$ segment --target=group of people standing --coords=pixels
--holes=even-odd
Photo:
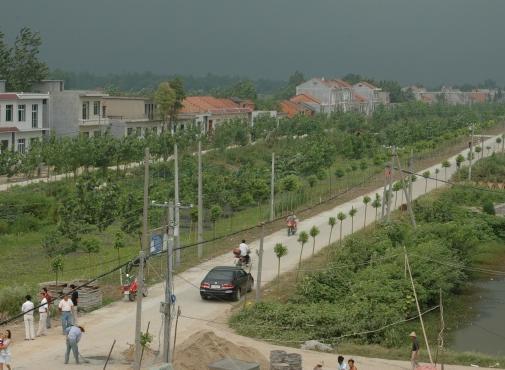
[[[82,335],[85,331],[83,327],[77,325],[78,317],[78,305],[79,295],[75,285],[71,284],[71,295],[65,294],[58,304],[58,308],[61,318],[62,332],[66,337],[65,365],[68,363],[70,353],[72,350],[76,363],[79,363],[78,343]],[[31,296],[27,295],[21,309],[23,316],[25,331],[25,340],[35,340],[35,337],[46,336],[47,329],[51,329],[50,308],[53,302],[53,298],[48,291],[46,287],[40,293],[40,302],[36,308]],[[4,333],[0,333],[0,370],[3,370],[3,364],[7,365],[7,369],[10,369],[11,356],[10,351],[11,332],[8,330]],[[37,332],[35,334],[34,317],[34,311],[37,309],[39,313],[39,320]]]
[[[34,317],[35,305],[32,301],[32,297],[28,295],[24,298],[26,299],[21,308],[23,315],[25,330],[25,340],[33,340],[37,337],[46,335],[47,329],[51,329],[50,309],[53,302],[53,299],[46,287],[40,293],[40,302],[37,309],[39,313],[39,320],[37,332],[35,333]],[[72,290],[71,296],[65,294],[57,306],[61,314],[62,332],[66,335],[66,329],[71,326],[77,323],[78,318],[77,311],[79,295],[75,285],[71,284],[70,287]]]
[[[357,370],[357,367],[355,366],[355,362],[353,359],[349,359],[346,364],[345,360],[344,362],[344,357],[340,355],[337,359],[337,370]],[[323,362],[317,364],[316,365],[313,370],[323,370]]]

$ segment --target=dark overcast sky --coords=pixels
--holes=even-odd
[[[202,75],[207,72],[284,79],[293,71],[298,69],[309,75],[332,77],[352,72],[375,77],[430,84],[481,81],[490,77],[504,85],[505,45],[505,0],[222,0],[0,0],[0,28],[11,39],[21,26],[29,26],[41,32],[44,40],[42,56],[52,68],[97,72],[146,71]]]

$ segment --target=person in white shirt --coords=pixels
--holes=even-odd
[[[32,296],[28,295],[24,298],[27,300],[23,303],[21,310],[24,314],[25,336],[25,340],[34,340],[35,338],[34,321],[33,317],[34,305],[32,301],[31,303],[31,297]]]
[[[11,349],[10,347],[12,334],[11,336],[11,331],[7,329],[5,332],[0,334],[0,339],[4,340],[3,341],[3,342],[0,346],[0,370],[4,370],[4,365],[6,366],[7,370],[11,370]]]
[[[62,329],[64,335],[66,335],[66,329],[71,326],[73,325],[72,318],[72,310],[73,304],[68,295],[64,295],[63,299],[59,302],[58,308],[61,313],[61,317]]]
[[[37,336],[45,336],[46,334],[47,325],[48,309],[48,303],[44,292],[40,293],[42,299],[41,300],[40,305],[38,309],[39,313],[39,323],[37,332]]]
[[[249,253],[250,255],[250,250],[248,246],[245,242],[243,239],[239,246],[240,252],[240,259],[247,264],[248,263],[249,263],[250,258]]]

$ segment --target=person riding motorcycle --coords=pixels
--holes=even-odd
[[[296,215],[292,212],[291,213],[287,218],[286,220],[288,231],[288,236],[293,235],[296,233],[297,229],[297,219]]]
[[[238,263],[241,264],[248,265],[250,262],[250,249],[246,243],[243,239],[238,248],[234,249],[234,253],[236,258],[238,258]]]

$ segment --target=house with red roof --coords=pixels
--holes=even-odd
[[[389,105],[390,102],[389,93],[384,91],[380,88],[370,83],[365,81],[361,81],[353,85],[352,88],[355,106],[357,110],[363,113],[368,115],[373,113],[378,106],[383,105]]]
[[[7,150],[17,151],[23,153],[30,148],[33,143],[42,139],[43,135],[49,131],[48,112],[48,106],[49,94],[5,92],[5,84],[2,80],[0,87],[0,153]]]
[[[174,130],[183,130],[189,127],[195,127],[206,133],[212,132],[218,125],[227,121],[238,120],[250,123],[253,110],[253,101],[243,101],[237,102],[231,99],[223,98],[218,98],[210,96],[189,96],[184,99],[181,110],[178,113],[177,122],[174,127]]]
[[[339,111],[346,112],[352,110],[352,86],[343,80],[335,79],[327,80],[323,78],[312,78],[296,87],[296,95],[310,96],[320,103],[320,113],[329,113]]]

